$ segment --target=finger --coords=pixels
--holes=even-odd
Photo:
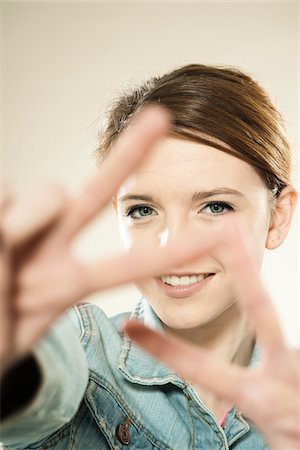
[[[281,349],[285,349],[285,343],[279,319],[274,306],[260,279],[257,271],[251,258],[242,235],[242,229],[229,213],[227,216],[223,218],[224,228],[228,250],[229,259],[228,264],[242,307],[247,313],[262,347],[262,350],[266,356],[273,356],[279,353]]]
[[[62,186],[58,184],[45,184],[27,194],[21,199],[16,201],[8,207],[3,216],[1,229],[5,240],[8,246],[18,246],[34,236],[43,230],[53,222],[61,214],[66,203],[66,195]]]
[[[87,267],[85,275],[86,279],[86,284],[90,293],[99,290],[108,288],[122,284],[145,279],[162,275],[171,267],[180,266],[188,261],[203,257],[211,252],[218,245],[218,239],[216,235],[212,233],[206,236],[199,236],[199,232],[191,232],[178,235],[175,242],[169,242],[165,247],[154,248],[147,245],[137,245],[122,255],[118,256],[106,261],[101,261]]]
[[[49,308],[56,308],[65,309],[89,294],[126,283],[161,275],[172,266],[179,266],[186,262],[208,254],[218,243],[217,237],[212,233],[204,238],[196,232],[184,234],[176,239],[176,243],[170,242],[167,246],[156,249],[145,245],[135,247],[123,254],[89,265],[84,265],[80,263],[57,265],[49,270],[49,266],[43,275],[38,267],[39,272],[23,273],[18,280],[20,285],[27,286],[27,290],[17,300],[19,311],[25,311]],[[39,286],[35,283],[39,279]],[[33,286],[32,291],[28,286]],[[42,299],[37,303],[37,299]]]
[[[67,239],[71,239],[80,229],[99,213],[99,212],[112,198],[117,191],[120,184],[141,161],[146,152],[149,151],[157,140],[166,134],[169,123],[169,115],[167,111],[157,106],[152,106],[147,108],[134,119],[132,124],[123,132],[112,149],[110,156],[104,163],[98,174],[88,183],[70,207],[65,216],[60,227],[60,233],[64,235]]]
[[[191,383],[207,388],[222,398],[234,404],[239,405],[242,395],[242,391],[240,387],[244,386],[245,372],[240,368],[236,366],[230,366],[223,362],[215,358],[208,352],[180,339],[161,334],[145,326],[140,322],[136,320],[129,320],[126,324],[124,328],[127,335],[147,352],[155,358],[170,367],[184,379]]]
[[[8,194],[2,194],[0,201],[2,213],[1,219],[1,224],[0,279],[0,350],[1,370],[5,370],[13,352],[13,348],[14,342],[13,338],[16,325],[16,303],[14,302],[15,274],[13,274],[13,248],[23,243],[43,230],[52,223],[62,210],[64,206],[64,193],[61,187],[57,185],[45,185],[34,191],[28,194],[21,200],[13,202],[12,197]]]
[[[217,397],[226,400],[230,404],[235,405],[260,431],[265,432],[271,422],[277,428],[283,430],[286,436],[299,436],[295,433],[297,429],[296,419],[291,422],[291,418],[297,416],[297,401],[295,400],[296,390],[272,377],[266,376],[259,370],[246,370],[240,367],[226,364],[213,358],[211,353],[176,338],[161,334],[149,328],[145,327],[142,323],[135,320],[129,320],[124,328],[126,334],[152,356],[170,367],[184,379],[196,386],[201,386],[215,393]],[[285,418],[278,423],[278,417]],[[295,447],[281,447],[276,448],[297,448]]]

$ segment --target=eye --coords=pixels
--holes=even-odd
[[[203,211],[207,211],[209,215],[220,215],[225,213],[229,211],[233,211],[233,207],[230,205],[228,203],[219,201],[214,201],[216,202],[211,202],[206,205],[202,210]]]
[[[152,215],[157,215],[157,214],[153,208],[149,206],[145,205],[138,205],[128,209],[126,215],[131,217],[132,219],[137,220],[141,219],[145,217],[148,217]]]

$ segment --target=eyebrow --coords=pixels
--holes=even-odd
[[[199,191],[195,192],[192,196],[192,200],[193,202],[198,201],[215,196],[220,195],[232,195],[240,198],[244,198],[245,196],[241,192],[234,189],[223,187],[225,188],[220,188],[212,190],[204,191]],[[129,194],[121,197],[120,197],[119,201],[123,202],[131,200],[141,200],[147,202],[152,202],[154,201],[153,197],[149,196],[150,195],[134,194]]]
[[[223,187],[225,188],[219,188],[214,190],[204,191],[195,192],[192,197],[192,201],[197,201],[218,195],[233,195],[238,197],[241,198],[245,197],[243,193],[234,189]]]

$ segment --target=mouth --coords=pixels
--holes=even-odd
[[[214,274],[212,273],[208,273],[204,274],[199,274],[183,275],[177,276],[179,275],[163,275],[159,278],[165,283],[171,286],[189,286],[197,283],[200,282],[210,276]]]
[[[208,284],[214,277],[215,273],[206,273],[196,274],[173,274],[163,275],[155,279],[159,287],[166,295],[171,297],[178,298],[188,297],[198,292]]]

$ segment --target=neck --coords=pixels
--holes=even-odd
[[[254,335],[245,316],[235,303],[220,315],[209,322],[193,329],[183,330],[175,330],[165,326],[166,333],[176,335],[190,341],[195,344],[198,345],[214,354],[217,358],[229,363],[234,363],[241,366],[248,366],[252,354],[254,343]],[[220,420],[230,405],[227,399],[223,399],[217,396],[213,392],[198,384],[192,384],[201,400],[215,415]]]
[[[254,344],[254,336],[247,319],[245,315],[238,307],[236,303],[210,322],[193,329],[173,329],[165,326],[166,333],[175,335],[191,342],[213,353],[219,358],[227,362],[233,362],[239,365],[246,366],[249,364]]]

